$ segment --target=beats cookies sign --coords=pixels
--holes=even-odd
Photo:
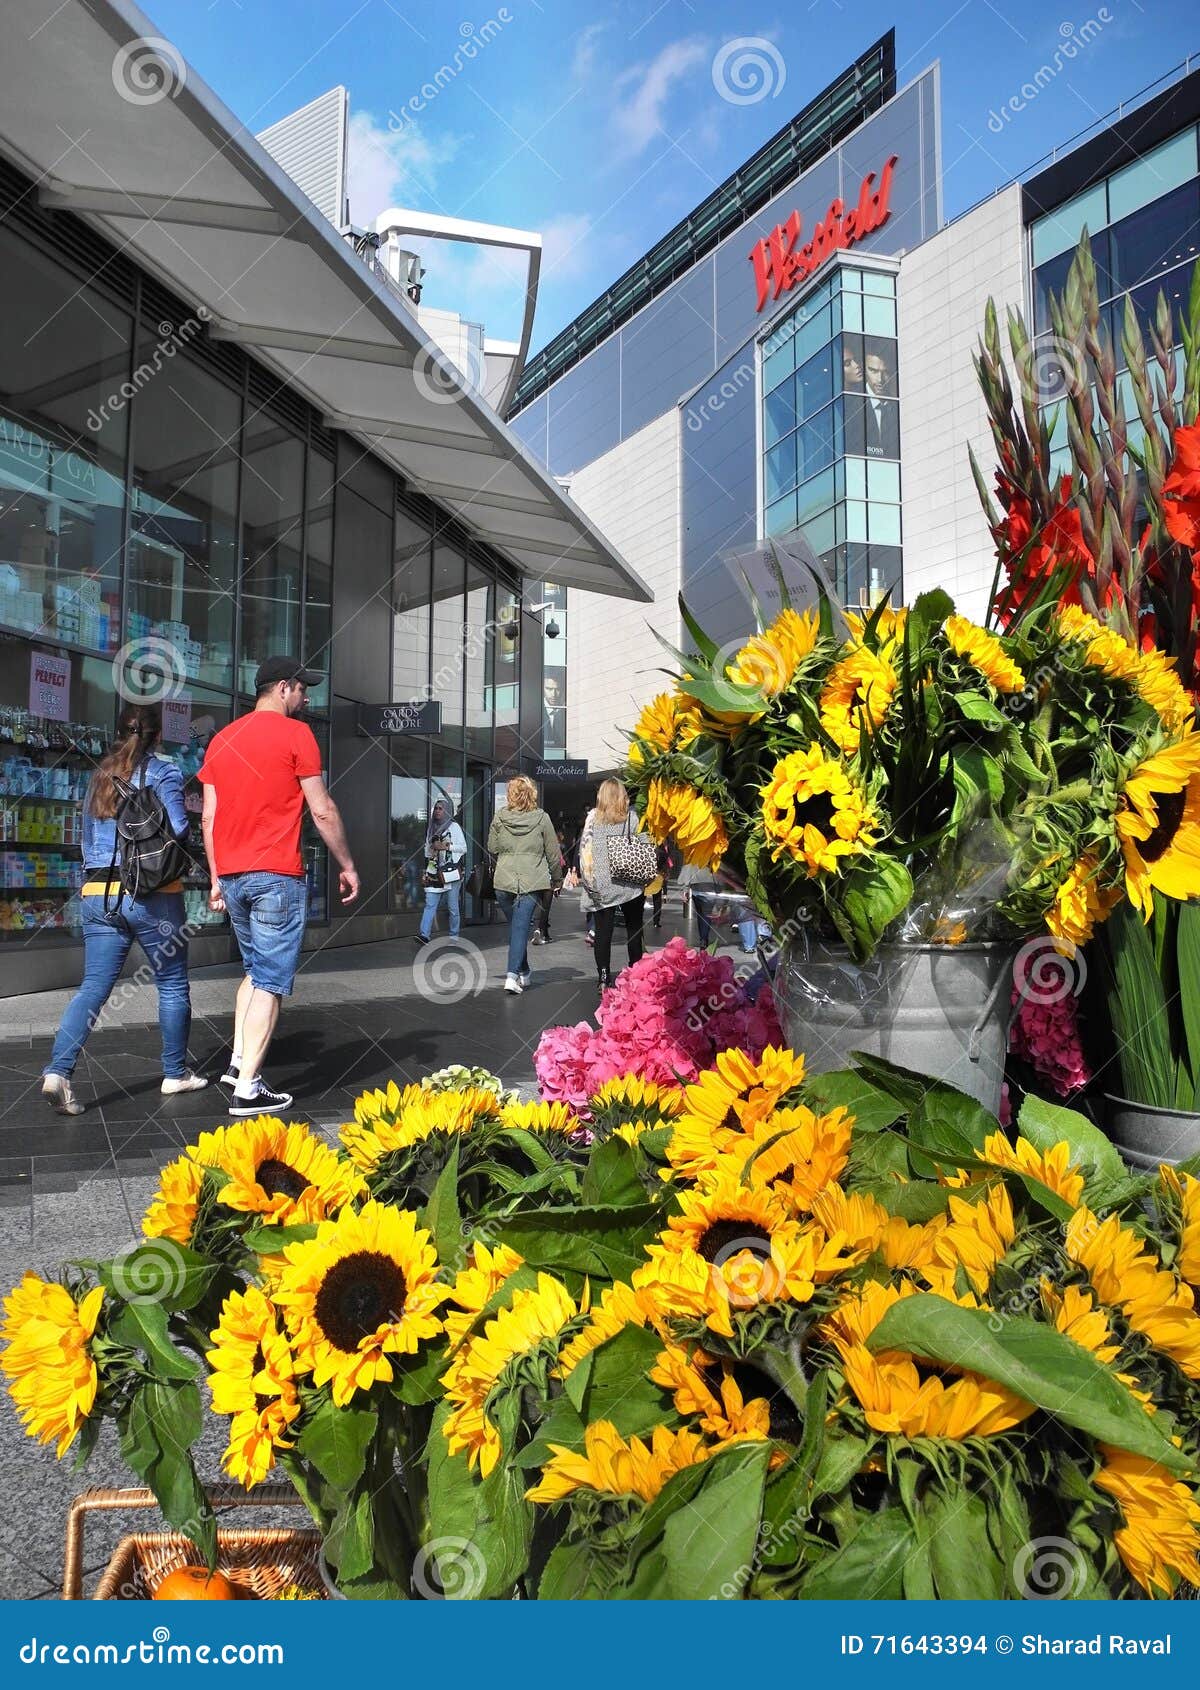
[[[847,211],[842,199],[833,200],[824,219],[817,224],[808,243],[800,244],[803,222],[800,212],[793,211],[785,224],[777,225],[766,238],[756,243],[749,256],[754,269],[757,294],[756,312],[761,312],[769,300],[777,300],[818,269],[834,251],[848,248],[886,222],[890,214],[889,202],[893,173],[899,155],[892,155],[884,165],[876,184],[876,172],[867,173],[861,184],[857,204]]]

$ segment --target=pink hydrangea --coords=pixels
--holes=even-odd
[[[1026,1060],[1058,1095],[1066,1097],[1086,1086],[1092,1077],[1080,1040],[1077,998],[1073,989],[1074,978],[1064,961],[1061,990],[1041,976],[1035,991],[1020,1002],[1010,1035],[1010,1048],[1013,1054]],[[1020,994],[1014,987],[1013,1002],[1017,1003]]]
[[[587,1023],[546,1029],[535,1052],[535,1068],[543,1098],[567,1101],[578,1110],[605,1080],[630,1073],[661,1084],[690,1083],[701,1071],[712,1066],[719,1051],[738,1047],[757,1059],[766,1045],[784,1041],[769,986],[763,987],[753,1001],[736,975],[732,959],[689,949],[682,938],[675,938],[662,950],[645,956],[622,972],[616,985],[603,995],[595,1029]]]

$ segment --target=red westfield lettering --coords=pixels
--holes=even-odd
[[[777,225],[766,238],[756,243],[749,256],[754,269],[757,294],[756,312],[761,312],[769,299],[778,299],[811,274],[836,250],[847,248],[885,223],[890,214],[889,199],[894,168],[899,158],[894,154],[885,164],[875,188],[875,172],[867,173],[861,184],[857,205],[847,212],[843,201],[836,198],[806,244],[799,245],[803,222],[799,211],[793,211],[785,224]]]

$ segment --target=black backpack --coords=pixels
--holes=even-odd
[[[139,781],[136,785],[113,776],[119,799],[115,820],[116,838],[104,903],[105,914],[110,913],[109,896],[113,880],[119,879],[120,890],[113,908],[118,911],[124,896],[138,901],[187,874],[194,866],[190,854],[177,838],[163,804],[155,791],[145,783],[145,763],[138,767]]]

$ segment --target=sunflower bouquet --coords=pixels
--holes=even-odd
[[[394,1086],[363,1096],[336,1144],[268,1117],[207,1132],[164,1172],[138,1247],[111,1261],[72,1263],[55,1283],[29,1273],[5,1301],[1,1366],[28,1433],[84,1464],[111,1419],[126,1463],[157,1493],[164,1515],[215,1560],[215,1526],[195,1462],[206,1372],[211,1412],[228,1428],[223,1467],[249,1490],[279,1470],[313,1512],[337,1586],[349,1597],[568,1598],[1016,1597],[1044,1593],[1046,1541],[1063,1596],[1161,1596],[1200,1582],[1200,1312],[1200,1182],[1184,1170],[1136,1179],[1083,1117],[1030,1100],[1009,1134],[972,1098],[880,1061],[814,1079],[798,1054],[770,1046],[756,1059],[732,1050],[682,1089],[618,1076],[589,1098],[586,1134],[564,1103],[506,1103],[486,1084],[438,1090]]]
[[[1159,840],[1155,804],[1191,792],[1200,767],[1200,742],[1191,735],[1192,707],[1171,665],[1155,653],[1135,653],[1078,609],[1047,607],[1004,636],[972,624],[941,591],[923,595],[911,608],[842,615],[822,592],[817,608],[793,609],[780,575],[785,608],[769,623],[755,606],[760,630],[729,658],[682,609],[693,649],[680,653],[676,687],[648,704],[632,731],[626,772],[654,838],[676,837],[687,860],[713,869],[725,861],[778,932],[807,932],[842,941],[861,963],[885,940],[947,943],[1013,938],[1047,931],[1068,945],[1081,941],[1126,892],[1141,908],[1152,886],[1178,874],[1187,834],[1174,850]]]

